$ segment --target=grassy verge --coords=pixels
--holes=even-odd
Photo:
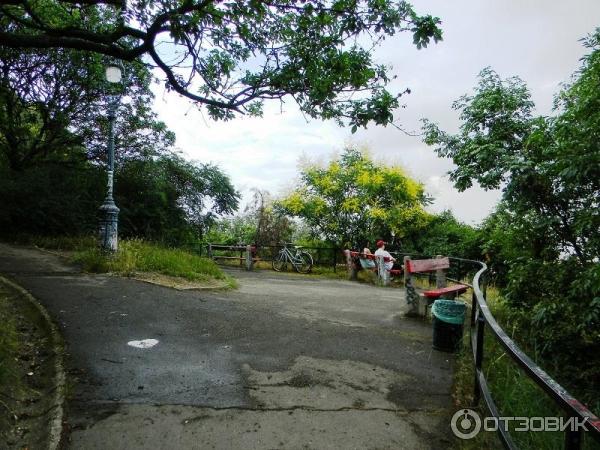
[[[55,354],[42,318],[37,310],[15,289],[0,281],[0,442],[6,444],[0,448],[42,448],[47,446],[48,432],[48,421],[52,412],[55,384],[54,370]]]
[[[484,341],[484,352],[483,369],[495,402],[502,416],[513,417],[562,417],[562,412],[554,403],[512,360],[494,338],[488,329]],[[473,358],[467,332],[465,332],[463,348],[457,358],[453,394],[456,408],[471,408],[473,403],[474,379]],[[513,430],[510,435],[520,449],[555,450],[564,449],[564,433],[547,431],[529,432],[517,432]],[[511,311],[504,303],[495,288],[489,286],[487,302],[493,315],[511,338],[520,334],[516,327],[511,327]],[[476,438],[469,440],[457,440],[456,448],[462,450],[490,449],[503,448],[495,432],[482,432]],[[583,448],[587,450],[600,449],[599,445],[594,443],[592,439],[586,439]],[[523,349],[532,359],[538,360],[535,348]],[[483,418],[488,415],[487,408],[481,406],[478,411]],[[484,405],[482,399],[479,405]]]
[[[181,249],[169,248],[140,240],[120,240],[119,249],[115,254],[108,254],[102,251],[98,246],[97,240],[90,236],[76,237],[32,237],[28,236],[26,240],[20,238],[20,242],[36,245],[42,248],[63,251],[75,263],[81,265],[82,269],[88,272],[103,273],[110,272],[125,276],[134,276],[139,273],[155,273],[173,277],[181,278],[190,282],[209,285],[223,285],[228,288],[238,287],[236,281],[225,273],[211,260]]]
[[[6,395],[10,386],[18,386],[19,382],[19,378],[17,375],[17,368],[16,357],[19,347],[19,336],[13,314],[9,307],[8,300],[9,302],[8,293],[0,288],[0,396],[0,430],[4,430],[7,425],[6,418],[13,416],[12,411],[6,401]]]
[[[184,250],[167,248],[137,240],[120,241],[119,251],[112,255],[108,255],[95,246],[77,251],[73,257],[73,261],[82,265],[83,269],[90,272],[112,272],[127,276],[134,275],[138,272],[152,272],[196,282],[210,282],[217,280],[224,282],[230,288],[237,287],[234,279],[227,275],[211,260],[197,256]]]

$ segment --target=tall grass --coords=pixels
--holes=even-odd
[[[119,245],[119,250],[114,254],[107,254],[96,246],[77,251],[73,257],[73,261],[82,265],[83,269],[90,272],[113,272],[128,276],[133,275],[138,272],[153,272],[175,277],[179,277],[192,281],[201,281],[221,280],[226,282],[232,288],[235,284],[234,280],[223,272],[212,260],[195,255],[184,250],[164,247],[139,240],[122,240]]]

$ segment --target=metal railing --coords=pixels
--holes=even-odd
[[[574,418],[581,423],[585,421],[586,430],[580,429],[574,430],[570,429],[565,431],[564,448],[568,450],[581,450],[584,432],[600,444],[600,419],[587,409],[583,404],[573,397],[523,352],[498,324],[490,311],[486,301],[486,284],[480,285],[480,281],[487,270],[487,266],[482,262],[457,258],[452,259],[474,264],[480,267],[473,278],[472,287],[472,307],[470,323],[470,338],[474,361],[475,377],[474,406],[478,404],[483,396],[487,407],[493,417],[500,418],[499,411],[494,401],[482,368],[484,353],[484,342],[486,327],[504,349],[506,353],[524,372],[527,376],[539,386],[556,405],[560,407],[569,418]],[[505,448],[515,450],[520,449],[513,440],[509,432],[502,426],[498,426],[499,436]]]

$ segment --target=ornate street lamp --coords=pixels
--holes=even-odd
[[[107,193],[104,202],[99,209],[101,214],[100,231],[101,245],[104,250],[114,252],[118,250],[118,217],[119,209],[116,205],[113,198],[114,157],[114,127],[116,116],[116,112],[120,99],[120,94],[109,94],[108,110],[109,128],[108,150]],[[105,73],[107,82],[114,84],[121,84],[122,70],[118,65],[113,64],[106,67]],[[122,90],[118,89],[119,93]]]

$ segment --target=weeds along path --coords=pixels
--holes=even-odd
[[[450,447],[449,417],[453,412],[450,394],[453,360],[447,355],[431,350],[431,328],[424,323],[401,318],[403,301],[400,289],[382,289],[350,282],[267,272],[230,272],[238,281],[240,289],[229,291],[178,291],[125,278],[83,275],[62,266],[56,258],[35,251],[0,245],[0,272],[8,273],[44,304],[64,335],[68,351],[67,364],[71,387],[67,405],[66,447],[75,449],[250,448],[358,448],[437,449]]]

